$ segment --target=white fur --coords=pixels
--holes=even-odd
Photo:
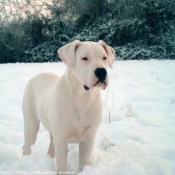
[[[25,141],[23,153],[25,155],[31,154],[31,147],[35,142],[39,128],[39,122],[43,124],[50,134],[50,144],[48,153],[52,157],[56,156],[57,168],[58,171],[67,170],[67,151],[68,143],[74,142],[75,143],[79,143],[79,171],[82,171],[84,166],[88,164],[88,163],[93,146],[96,132],[101,121],[102,114],[100,94],[100,88],[105,89],[108,84],[108,78],[106,75],[105,83],[99,83],[94,87],[98,80],[94,73],[97,68],[107,68],[109,63],[111,68],[115,58],[115,51],[110,47],[101,41],[97,42],[81,42],[77,40],[60,48],[58,52],[62,60],[66,63],[68,67],[64,75],[60,79],[57,75],[50,73],[44,73],[37,75],[30,80],[27,85],[25,91],[23,101],[24,129],[24,139]],[[89,91],[84,89],[84,85],[88,87]],[[89,60],[82,60],[85,56]],[[103,57],[107,57],[107,59],[103,61]]]

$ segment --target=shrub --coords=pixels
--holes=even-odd
[[[165,0],[99,0],[95,1],[77,0],[64,0],[62,1],[52,1],[53,5],[45,4],[50,12],[50,16],[43,16],[41,13],[27,14],[25,19],[20,18],[1,24],[0,33],[0,62],[33,62],[54,61],[58,61],[57,49],[63,45],[74,40],[78,39],[82,41],[94,41],[103,40],[108,44],[115,48],[117,53],[118,59],[133,59],[166,58],[175,59],[175,1]]]

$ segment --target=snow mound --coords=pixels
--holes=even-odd
[[[175,89],[175,61],[165,61],[151,60],[149,61],[123,61],[115,62],[113,70],[108,70],[110,81],[110,86],[104,91],[102,91],[103,115],[103,120],[97,133],[95,144],[90,161],[90,165],[86,166],[81,174],[92,175],[171,175],[175,174]],[[0,150],[0,173],[8,172],[15,175],[20,173],[17,171],[37,171],[41,172],[46,171],[50,174],[49,171],[55,171],[55,159],[50,158],[46,153],[49,146],[49,135],[42,125],[36,143],[32,147],[32,154],[28,156],[22,156],[23,136],[23,119],[21,106],[24,89],[26,84],[30,78],[38,73],[51,71],[63,76],[66,66],[62,63],[37,63],[35,64],[1,64],[0,67]],[[78,171],[78,144],[70,144],[68,151],[68,170],[73,171]]]

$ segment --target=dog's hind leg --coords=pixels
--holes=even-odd
[[[29,120],[31,121],[25,121],[24,124],[24,139],[25,143],[23,147],[23,155],[27,155],[31,154],[31,144],[32,146],[35,142],[37,137],[38,130],[39,132],[39,127],[40,121],[36,120],[31,120],[33,121]]]
[[[50,133],[50,145],[48,151],[47,155],[48,153],[50,156],[50,157],[54,158],[55,156],[55,151],[54,146],[53,137]]]
[[[31,154],[31,145],[33,145],[35,143],[39,129],[39,127],[40,121],[38,120],[36,111],[33,103],[32,96],[29,96],[27,93],[26,97],[28,98],[24,98],[23,102],[23,106],[24,124],[24,143],[25,141],[23,148],[23,155],[27,155]]]

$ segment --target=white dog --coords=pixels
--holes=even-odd
[[[108,85],[108,78],[106,68],[107,70],[108,64],[111,68],[115,58],[115,53],[114,49],[107,45],[103,41],[95,42],[81,42],[77,40],[62,47],[58,50],[59,56],[68,67],[64,75],[60,78],[56,75],[52,73],[42,73],[36,76],[29,81],[26,87],[23,100],[24,130],[24,137],[25,143],[23,149],[23,154],[26,155],[31,154],[31,147],[35,142],[39,128],[39,122],[43,124],[50,134],[50,145],[48,153],[52,157],[56,156],[57,168],[58,171],[67,171],[67,155],[68,143],[79,143],[79,171],[82,171],[84,166],[88,164],[91,152],[93,147],[95,135],[101,121],[102,115],[100,92],[100,88],[105,89]]]

